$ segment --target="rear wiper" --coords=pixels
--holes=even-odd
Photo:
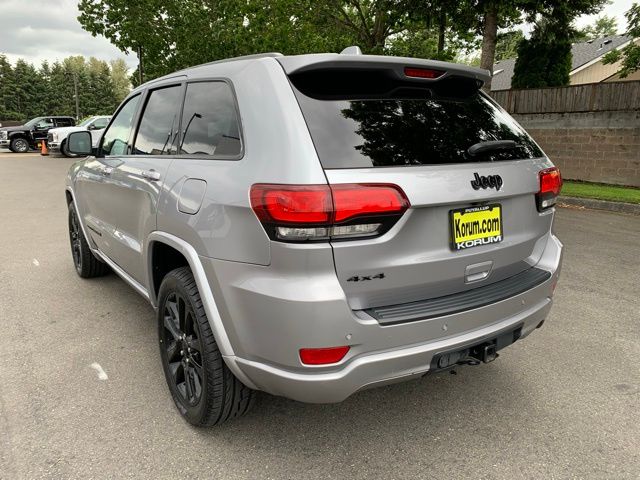
[[[517,145],[515,141],[511,140],[499,140],[497,141],[485,141],[476,143],[469,147],[467,151],[470,156],[474,156],[488,151],[503,150],[515,149]]]

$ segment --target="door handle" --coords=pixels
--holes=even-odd
[[[110,167],[106,166],[101,169],[101,172],[103,176],[110,176],[113,171],[113,167]]]
[[[160,180],[161,176],[160,173],[152,169],[150,170],[141,172],[141,176],[151,181],[156,181]]]

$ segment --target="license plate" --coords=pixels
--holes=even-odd
[[[501,205],[497,204],[464,208],[450,211],[451,231],[451,246],[453,250],[462,250],[482,245],[486,245],[501,242],[503,238],[502,214]]]

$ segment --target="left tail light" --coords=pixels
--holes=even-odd
[[[271,239],[286,242],[298,242],[338,240],[375,237],[383,234],[390,229],[410,206],[409,202],[401,188],[392,184],[347,184],[325,185],[294,185],[256,184],[251,187],[250,194],[251,206]]]
[[[536,199],[538,211],[544,211],[554,206],[560,193],[562,185],[562,180],[560,170],[556,167],[540,170],[539,174],[540,189],[536,196]]]

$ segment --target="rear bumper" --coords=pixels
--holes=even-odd
[[[399,349],[359,356],[355,358],[338,371],[325,373],[302,373],[287,371],[258,362],[241,359],[237,359],[237,366],[260,388],[270,393],[309,403],[333,403],[342,401],[357,391],[421,377],[429,371],[431,362],[435,355],[451,350],[470,346],[514,330],[522,325],[521,339],[535,329],[545,318],[551,307],[551,299],[547,298],[520,314],[482,328],[471,331],[464,334],[422,344],[412,345]]]
[[[256,388],[274,394],[309,403],[330,403],[342,401],[359,390],[416,378],[428,372],[434,356],[444,352],[473,345],[521,327],[520,338],[524,338],[544,321],[551,307],[553,291],[560,272],[562,245],[556,237],[549,233],[542,258],[536,267],[552,274],[547,280],[522,293],[488,305],[454,314],[390,326],[381,325],[376,319],[350,309],[338,284],[331,281],[335,274],[317,277],[297,276],[288,285],[288,298],[278,297],[277,278],[266,284],[260,276],[278,269],[278,253],[273,251],[271,267],[241,266],[225,267],[215,262],[204,267],[217,299],[221,299],[221,315],[236,355],[224,359],[243,372]],[[338,364],[327,367],[303,366],[297,356],[299,348],[343,345],[352,345],[349,354]]]

